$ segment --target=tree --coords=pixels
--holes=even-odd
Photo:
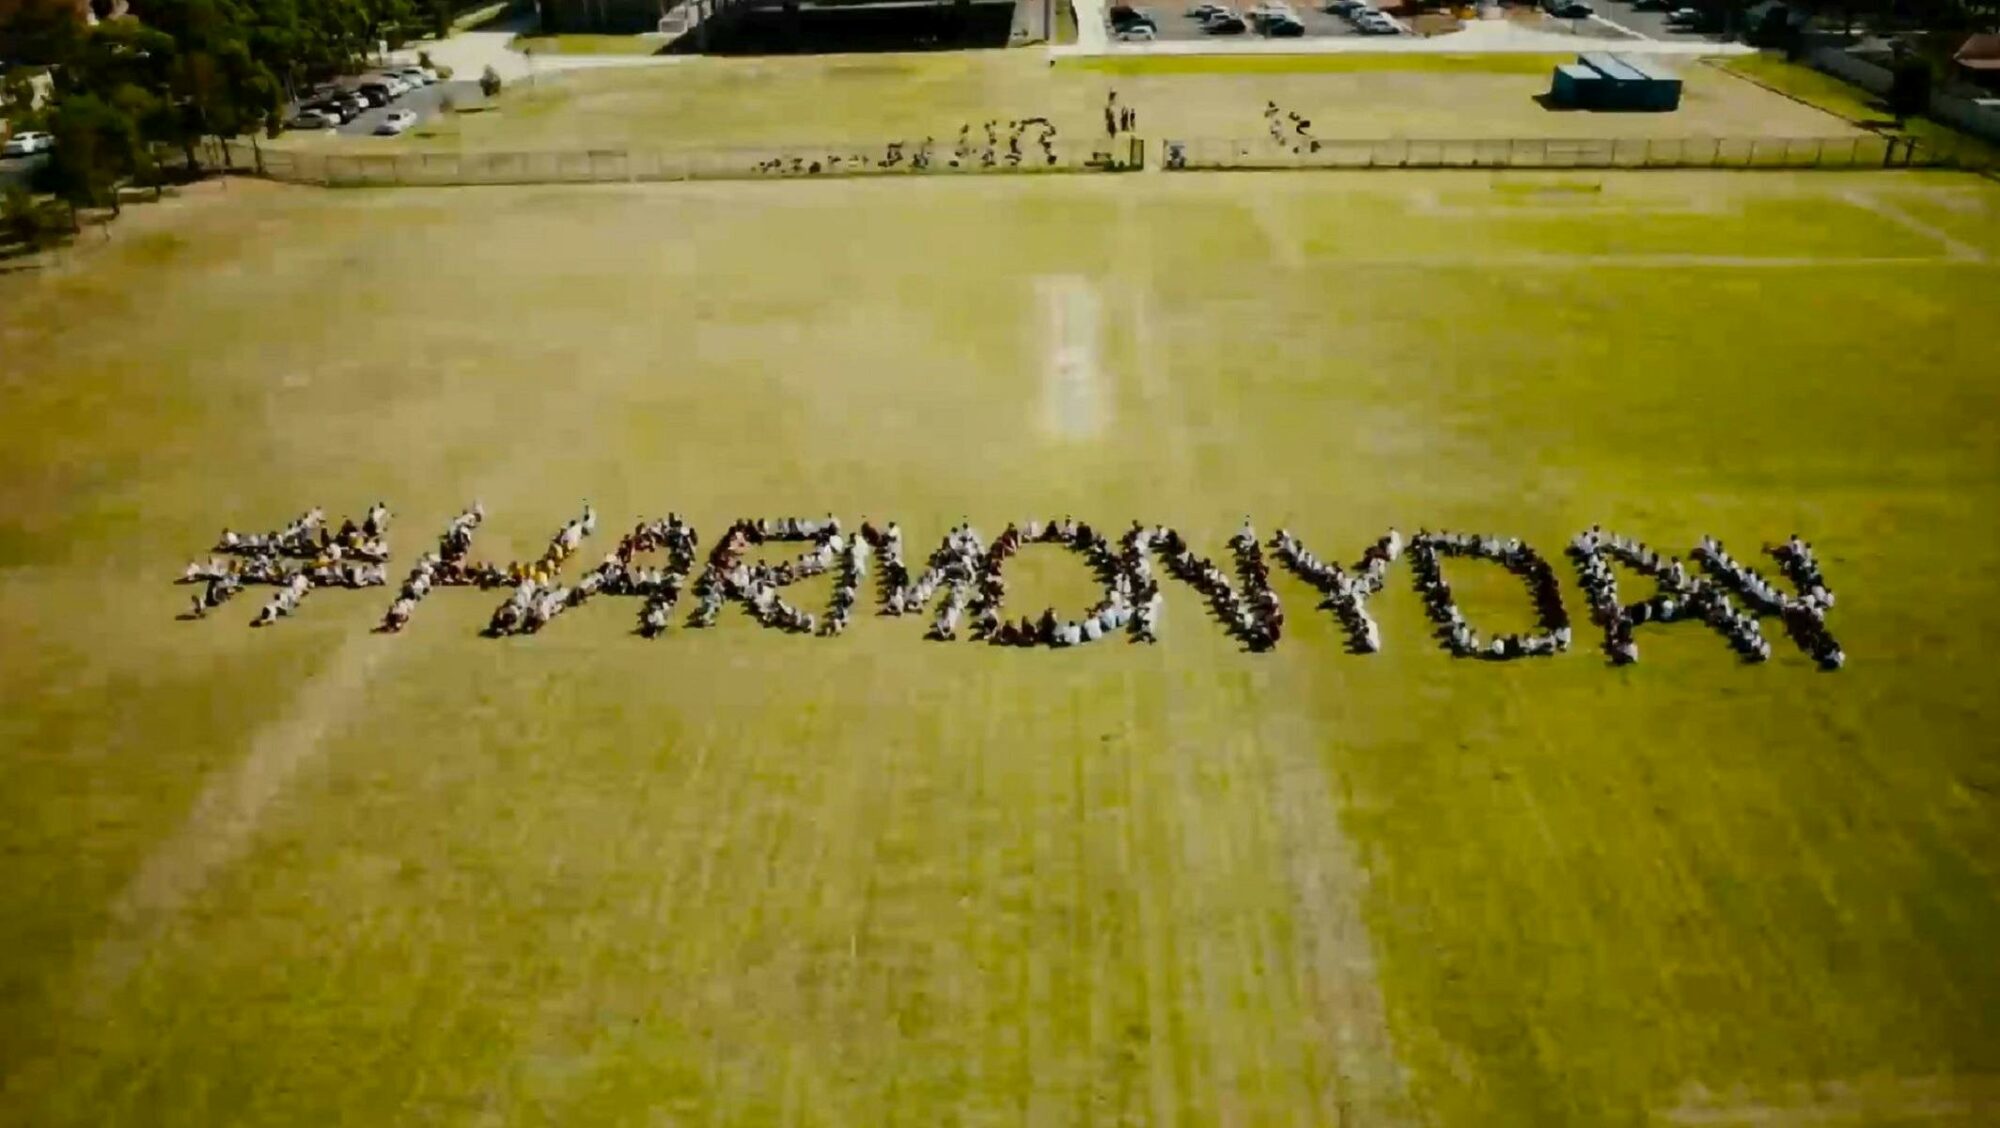
[[[148,164],[136,123],[113,104],[91,93],[76,93],[63,98],[52,117],[50,130],[56,142],[46,173],[54,193],[71,206],[73,220],[77,207],[110,204],[115,214],[121,209],[116,188],[120,181],[142,170]]]
[[[496,96],[502,88],[503,83],[501,77],[493,66],[489,65],[484,68],[479,81],[482,92],[488,98]]]
[[[22,244],[30,251],[38,251],[55,242],[59,233],[58,224],[51,221],[46,211],[29,191],[19,185],[10,185],[0,199],[0,241]]]
[[[1932,82],[1931,66],[1922,58],[1906,57],[1897,60],[1892,71],[1892,84],[1888,96],[1889,107],[1896,117],[1898,128],[1902,126],[1907,118],[1925,113],[1929,107]]]
[[[43,66],[56,66],[70,63],[80,51],[87,29],[74,0],[0,0],[0,58],[13,63]]]

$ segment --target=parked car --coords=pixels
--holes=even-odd
[[[1265,16],[1260,25],[1261,32],[1268,37],[1302,37],[1305,33],[1305,28],[1302,22],[1290,15],[1281,13],[1272,13]]]
[[[315,130],[331,128],[341,124],[341,119],[335,114],[321,109],[303,108],[286,123],[287,128],[299,130]]]
[[[406,131],[417,122],[417,116],[412,110],[393,110],[376,126],[374,133],[378,135],[394,136]]]
[[[1594,15],[1594,10],[1590,5],[1579,0],[1553,0],[1548,7],[1549,13],[1556,18],[1567,19],[1585,19]]]
[[[375,83],[369,83],[356,88],[353,93],[364,99],[369,107],[375,107],[386,106],[391,99],[386,85]]]
[[[330,116],[339,124],[343,124],[359,114],[360,109],[347,99],[321,98],[301,104],[300,111],[314,111]]]
[[[1125,42],[1150,42],[1156,39],[1155,31],[1151,26],[1140,24],[1133,24],[1114,32],[1115,39]]]
[[[1397,35],[1401,33],[1400,27],[1391,19],[1378,11],[1372,9],[1354,21],[1356,29],[1362,35]]]
[[[1212,14],[1228,10],[1228,6],[1222,3],[1212,2],[1202,2],[1188,9],[1185,14],[1189,17],[1199,20],[1205,19]]]
[[[1327,12],[1345,17],[1351,17],[1358,11],[1369,9],[1369,5],[1363,0],[1332,0],[1322,9]]]
[[[1144,26],[1157,32],[1157,22],[1147,9],[1121,4],[1109,8],[1108,19],[1112,28],[1117,31],[1122,31],[1135,26]]]
[[[1247,25],[1241,17],[1230,11],[1209,17],[1202,25],[1204,32],[1215,35],[1228,35],[1241,34],[1247,29]]]
[[[1667,22],[1671,25],[1692,25],[1702,20],[1702,12],[1698,9],[1687,7],[1682,7],[1671,10],[1667,16]]]
[[[395,73],[413,86],[429,85],[438,81],[438,77],[434,72],[420,66],[410,66],[399,69]]]
[[[37,131],[22,131],[9,138],[0,147],[0,156],[15,157],[50,151],[54,148],[54,137],[49,133]]]
[[[386,86],[392,99],[399,97],[409,92],[412,88],[412,84],[398,75],[391,73],[382,73],[371,77]]]

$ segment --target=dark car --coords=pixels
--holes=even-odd
[[[316,111],[333,117],[342,124],[350,121],[359,114],[360,110],[351,100],[335,98],[328,98],[306,103],[301,106],[301,110]]]
[[[1259,32],[1268,37],[1302,37],[1305,33],[1304,25],[1291,15],[1281,12],[1260,13],[1256,18]]]
[[[1223,14],[1212,17],[1203,24],[1203,29],[1207,34],[1224,35],[1241,34],[1248,28],[1244,20],[1233,14]]]
[[[1148,10],[1120,4],[1110,8],[1108,14],[1109,25],[1116,31],[1124,31],[1138,27],[1144,27],[1157,31],[1157,22]]]

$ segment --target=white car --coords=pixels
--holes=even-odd
[[[54,138],[50,133],[35,131],[23,131],[6,140],[4,145],[0,145],[0,156],[14,157],[30,155],[51,150],[54,146]]]
[[[1191,18],[1204,19],[1211,15],[1228,10],[1228,5],[1214,2],[1204,2],[1195,5],[1187,10],[1186,15]]]
[[[299,130],[315,130],[332,128],[340,124],[339,116],[320,109],[301,109],[287,124],[287,128]]]
[[[403,133],[416,123],[417,115],[411,110],[395,110],[387,114],[374,130],[375,135],[395,136]]]
[[[381,73],[370,76],[370,80],[384,87],[391,99],[397,98],[408,92],[411,88],[411,84],[406,80],[395,74],[389,73]]]
[[[1119,41],[1128,42],[1149,42],[1154,41],[1156,37],[1153,29],[1145,25],[1132,25],[1116,32],[1115,36]]]
[[[409,66],[394,72],[398,76],[414,87],[432,84],[439,80],[435,73],[418,66]]]

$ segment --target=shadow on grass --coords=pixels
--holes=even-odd
[[[75,209],[52,197],[35,197],[32,218],[9,217],[9,222],[0,228],[0,276],[42,270],[59,263],[66,252],[110,244],[115,223],[125,208],[140,206],[177,196],[181,180],[155,186],[118,188],[117,208],[109,206]]]

